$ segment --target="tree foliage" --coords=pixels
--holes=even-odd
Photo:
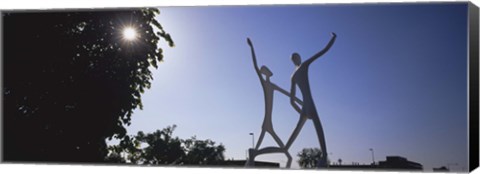
[[[207,139],[208,140],[199,140],[194,137],[190,138],[192,139],[188,139],[184,141],[184,143],[186,150],[186,155],[183,161],[184,164],[191,165],[213,165],[222,164],[220,163],[224,161],[224,154],[225,148],[223,145],[215,146],[215,142]]]
[[[160,12],[156,9],[128,9],[120,10],[57,12],[11,12],[3,13],[3,48],[4,52],[3,73],[3,103],[4,111],[3,115],[4,161],[50,161],[73,162],[102,162],[107,152],[105,138],[124,138],[126,134],[125,126],[130,124],[132,111],[137,108],[142,108],[141,94],[150,87],[152,78],[150,67],[157,67],[157,63],[163,59],[162,50],[157,45],[161,37],[173,47],[173,42],[169,34],[165,32],[160,24],[154,17]],[[122,38],[122,30],[126,27],[134,27],[139,35],[134,41],[127,41]]]
[[[319,161],[322,154],[321,150],[318,148],[305,148],[296,155],[299,157],[298,163],[300,167],[305,168],[316,168],[318,161]]]
[[[141,131],[134,136],[126,136],[116,145],[109,146],[109,154],[106,158],[106,162],[154,165],[212,165],[221,164],[224,160],[224,153],[225,149],[223,145],[216,146],[214,141],[208,139],[206,140],[199,140],[195,137],[184,140],[177,137],[173,137],[173,132],[176,127],[175,125],[154,132],[146,134]]]

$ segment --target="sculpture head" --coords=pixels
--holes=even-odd
[[[269,70],[269,68],[263,65],[262,67],[261,65],[260,72],[266,76],[266,77],[270,77],[274,74]]]
[[[292,61],[295,65],[296,66],[300,66],[301,64],[301,58],[299,54],[297,53],[293,53],[291,57]]]

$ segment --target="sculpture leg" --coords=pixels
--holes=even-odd
[[[289,149],[286,149],[283,143],[276,133],[272,130],[271,132],[269,131],[272,136],[277,143],[281,149],[283,149],[284,152],[287,158],[286,168],[290,168],[291,166],[292,157],[291,156],[288,150]]]
[[[287,157],[287,159],[286,168],[290,168],[291,166],[292,158],[289,152],[288,151],[287,149],[285,152],[285,153]]]
[[[255,149],[250,148],[248,151],[249,157],[245,164],[246,167],[250,166],[254,166],[254,161],[255,157],[259,154],[258,150],[262,142],[266,131],[264,130],[266,129],[262,129],[262,131],[257,142],[257,144],[255,148]]]
[[[258,150],[264,138],[265,132],[266,132],[263,128],[262,131],[257,142],[257,144],[255,148],[257,150]]]
[[[247,161],[246,159],[245,167],[254,166],[255,162],[254,164],[255,157],[258,155],[258,151],[252,148],[248,149],[248,155],[249,157]]]
[[[322,155],[320,159],[317,164],[317,167],[327,167],[328,163],[327,156],[328,152],[327,151],[326,144],[325,140],[324,133],[320,120],[318,116],[314,116],[313,118],[312,116],[312,120],[316,130],[318,138],[322,153]]]
[[[306,122],[307,118],[306,116],[302,114],[300,117],[300,118],[299,122],[298,122],[296,127],[289,139],[285,146],[285,149],[288,150],[292,144],[293,142],[296,138],[303,127],[304,123]]]

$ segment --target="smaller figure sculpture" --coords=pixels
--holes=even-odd
[[[251,40],[247,37],[247,41],[251,49],[252,56],[254,67],[260,80],[263,90],[264,94],[265,108],[265,114],[263,123],[261,133],[257,142],[255,149],[249,149],[249,159],[246,164],[248,166],[252,166],[254,160],[257,155],[268,153],[272,153],[281,152],[286,154],[288,160],[286,166],[288,169],[291,164],[292,158],[288,151],[288,148],[285,148],[284,144],[275,132],[273,128],[272,119],[273,103],[274,91],[276,90],[289,97],[292,98],[301,105],[302,103],[299,99],[293,96],[290,96],[290,93],[270,81],[270,77],[274,74],[265,66],[258,67],[255,52]],[[266,147],[260,150],[259,148],[264,138],[265,133],[269,133],[273,138],[279,147]],[[265,75],[265,78],[262,76]]]

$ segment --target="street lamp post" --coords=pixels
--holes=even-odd
[[[254,149],[255,148],[254,145],[254,133],[250,133],[251,136],[252,134],[252,148]]]
[[[373,148],[368,149],[372,152],[372,159],[373,163],[371,164],[375,164],[374,156],[374,152]]]

